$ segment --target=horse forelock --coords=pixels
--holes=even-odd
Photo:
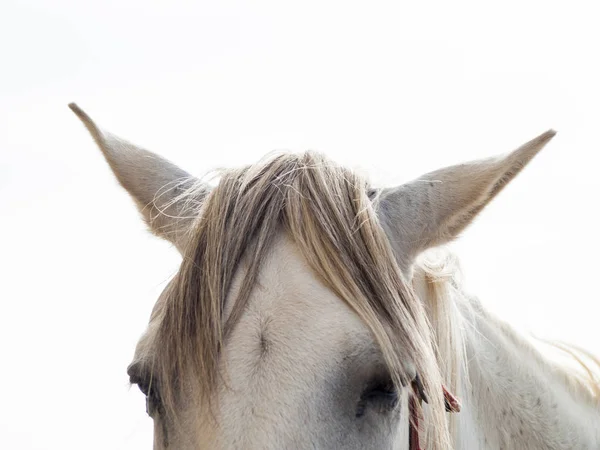
[[[180,393],[189,390],[189,379],[193,381],[200,402],[210,405],[216,400],[213,394],[219,381],[218,359],[228,334],[243,312],[259,274],[260,266],[279,231],[287,233],[317,277],[356,313],[369,328],[380,348],[395,383],[400,386],[410,382],[416,369],[430,395],[426,433],[428,448],[449,448],[449,434],[441,392],[442,380],[437,359],[438,351],[426,312],[395,261],[389,242],[377,219],[376,204],[370,200],[366,181],[354,173],[339,166],[317,153],[308,152],[300,154],[281,154],[272,156],[262,163],[236,170],[223,171],[219,182],[200,207],[180,269],[163,294],[153,313],[154,331],[152,341],[147,344],[151,370],[166,413],[176,420]],[[236,298],[227,298],[233,279],[243,257],[247,270]],[[228,306],[225,316],[225,301],[234,303]]]

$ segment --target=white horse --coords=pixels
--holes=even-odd
[[[441,169],[398,187],[374,191],[355,174],[316,154],[282,154],[242,169],[222,172],[218,185],[212,188],[156,155],[100,130],[82,110],[72,103],[72,108],[93,136],[122,186],[130,193],[152,231],[173,243],[183,256],[180,269],[158,301],[127,373],[147,396],[147,410],[154,420],[154,449],[532,449],[600,449],[600,383],[590,368],[598,361],[583,351],[565,348],[581,370],[572,369],[547,358],[532,343],[486,311],[478,300],[463,293],[451,255],[432,262],[423,252],[454,239],[490,201],[556,134],[550,130],[505,156]]]

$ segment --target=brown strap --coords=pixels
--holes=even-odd
[[[420,445],[419,429],[420,407],[421,402],[426,398],[423,391],[422,386],[419,386],[419,381],[413,383],[413,388],[414,392],[409,399],[409,450],[423,450]],[[443,392],[446,411],[458,413],[461,409],[460,401],[442,385]],[[419,405],[416,404],[418,400]]]
[[[422,450],[420,446],[419,437],[419,409],[417,406],[417,398],[415,395],[411,395],[409,401],[409,415],[410,413],[409,422],[409,450]]]
[[[460,412],[461,408],[461,404],[457,397],[450,393],[444,385],[442,385],[444,396],[446,411],[456,413]]]

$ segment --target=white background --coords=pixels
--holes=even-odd
[[[595,2],[505,1],[491,7],[489,2],[374,2],[279,1],[267,2],[49,1],[3,0],[0,9],[0,361],[0,447],[4,449],[150,449],[152,424],[145,414],[142,394],[129,388],[125,370],[159,291],[178,266],[178,255],[169,245],[146,233],[129,198],[118,186],[87,133],[65,105],[75,100],[105,128],[166,156],[193,173],[252,162],[273,149],[315,149],[364,172],[380,184],[401,182],[442,166],[508,151],[553,126],[560,134],[499,197],[453,247],[460,254],[468,288],[505,319],[545,337],[565,339],[599,352],[598,325],[600,298],[598,287],[600,246],[598,209],[600,148],[600,30]]]

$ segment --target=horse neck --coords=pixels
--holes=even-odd
[[[425,302],[440,347],[439,358],[446,381],[458,395],[463,405],[460,413],[452,419],[457,449],[496,449],[500,448],[545,449],[579,449],[600,448],[600,408],[580,386],[573,382],[572,375],[564,368],[543,357],[533,345],[513,329],[482,308],[478,300],[465,295],[457,284],[447,277],[438,278],[430,269],[417,271],[415,276],[417,292]]]

